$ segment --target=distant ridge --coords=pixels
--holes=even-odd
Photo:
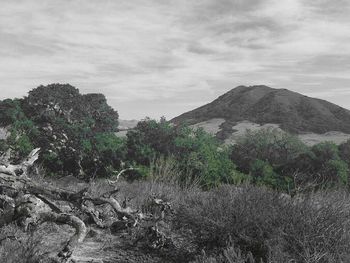
[[[286,131],[298,134],[307,132],[322,133],[333,131],[337,131],[345,133],[350,133],[350,111],[327,101],[310,97],[285,89],[276,89],[262,85],[257,86],[239,86],[227,92],[210,103],[193,110],[185,113],[171,120],[175,124],[185,122],[191,125],[216,118],[220,118],[225,120],[224,126],[232,126],[237,122],[246,120],[263,125],[269,123],[279,124],[280,128]]]

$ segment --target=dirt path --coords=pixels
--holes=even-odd
[[[116,236],[105,234],[101,232],[98,236],[94,237],[90,237],[85,240],[76,250],[73,255],[73,259],[78,263],[110,263],[114,262],[127,263],[156,263],[165,262],[164,260],[154,255],[148,254],[136,246],[132,246],[130,243],[130,240],[126,235]]]

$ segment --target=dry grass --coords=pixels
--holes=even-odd
[[[229,240],[247,256],[250,252],[257,262],[303,262],[307,263],[336,262],[349,262],[350,250],[350,237],[348,231],[350,224],[350,213],[349,209],[350,200],[345,193],[339,192],[320,193],[297,199],[286,200],[280,197],[278,193],[272,192],[265,189],[248,186],[241,188],[230,186],[223,186],[213,191],[201,194],[200,198],[196,196],[190,196],[178,211],[176,221],[179,226],[189,229],[195,234],[195,241],[200,248],[215,254],[226,247]]]
[[[223,254],[216,256],[218,257],[207,256],[204,251],[202,255],[196,258],[197,259],[191,263],[256,263],[251,253],[247,255],[243,255],[240,249],[233,246],[231,246],[223,250]]]
[[[190,194],[194,195],[196,193],[201,192],[198,182],[190,178],[190,176],[184,175],[179,168],[176,161],[171,158],[160,158],[152,162],[150,170],[150,175],[148,180],[140,181],[136,181],[129,183],[122,181],[118,184],[119,192],[119,198],[128,200],[131,207],[141,210],[149,200],[151,198],[156,197],[171,203],[175,209],[179,204],[183,202],[183,198],[187,195]]]
[[[164,259],[171,255],[175,262],[234,263],[278,263],[282,262],[305,263],[343,263],[350,262],[350,196],[345,190],[321,191],[303,196],[289,197],[265,188],[246,185],[239,187],[225,185],[209,191],[203,191],[194,183],[182,183],[176,179],[183,176],[171,159],[161,159],[154,163],[151,170],[151,180],[128,182],[120,181],[117,186],[119,190],[116,197],[120,201],[126,201],[128,206],[143,212],[149,212],[147,206],[152,198],[157,197],[171,204],[173,211],[162,224],[162,230],[173,243],[173,247],[162,251]],[[13,225],[7,226],[0,230],[0,262],[41,262],[45,256],[42,251],[53,251],[55,239],[62,241],[67,239],[62,233],[69,235],[70,229],[46,224],[32,234],[23,232]],[[90,237],[90,242],[108,243],[108,249],[113,250],[117,242],[123,242],[121,238],[116,237],[109,241],[103,233],[95,237]],[[91,194],[107,191],[113,187],[105,181],[99,180],[89,184]],[[79,190],[81,186],[70,185],[70,188]],[[49,244],[50,249],[41,249]]]
[[[13,224],[2,228],[0,234],[0,262],[9,263],[16,263],[20,262],[27,263],[33,263],[44,262],[46,255],[42,250],[44,245],[41,234],[33,232],[26,233]]]

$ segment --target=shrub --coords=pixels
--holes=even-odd
[[[127,137],[128,159],[134,161],[139,164],[146,165],[150,165],[151,161],[162,156],[168,156],[174,152],[174,142],[177,135],[178,129],[172,126],[163,119],[159,122],[150,119],[146,119],[139,122],[135,128],[127,133]]]
[[[350,140],[346,141],[348,142],[343,143],[340,145],[339,146],[339,155],[341,159],[347,163],[350,168]]]
[[[178,155],[177,158],[183,170],[186,171],[186,170],[199,180],[202,185],[206,187],[210,187],[217,186],[222,183],[232,183],[241,181],[244,177],[241,173],[237,171],[235,166],[229,158],[228,149],[220,145],[218,141],[212,136],[205,132],[201,129],[197,129],[187,136],[185,137],[180,137],[176,139],[176,143]]]
[[[281,176],[275,172],[272,166],[267,162],[258,159],[254,161],[252,165],[250,175],[251,173],[251,181],[256,184],[262,186],[268,186],[273,188],[276,189],[287,191],[292,188],[293,188],[293,183],[291,178],[285,176]]]
[[[198,247],[198,251],[205,250],[209,257],[220,258],[217,253],[218,249],[225,249],[229,241],[242,252],[241,256],[245,256],[251,253],[257,262],[308,262],[345,262],[349,259],[350,237],[346,230],[350,225],[348,218],[350,213],[347,207],[350,199],[340,191],[336,192],[326,192],[295,198],[285,198],[276,193],[262,188],[247,186],[239,188],[231,186],[222,186],[217,189],[198,195],[189,195],[184,199],[176,213],[175,223],[179,228],[187,230],[195,236],[193,241]]]
[[[3,140],[1,146],[2,146],[0,151],[3,152],[10,150],[12,161],[16,162],[17,161],[25,157],[34,147],[33,142],[37,137],[39,133],[37,128],[31,120],[27,118],[22,108],[23,104],[23,100],[15,99],[16,100],[7,99],[0,102],[0,126],[8,126],[9,135],[6,140]]]
[[[294,174],[298,176],[295,179],[296,184],[304,188],[308,185],[315,187],[327,187],[343,185],[347,185],[349,173],[347,163],[340,158],[340,154],[337,145],[331,142],[324,142],[313,146],[307,153],[301,155],[280,169],[280,173],[286,175]]]
[[[163,120],[159,122],[147,119],[138,124],[136,128],[132,131],[128,132],[127,137],[128,160],[133,161],[139,165],[150,165],[153,160],[163,157],[167,158],[170,156],[176,160],[183,175],[189,176],[190,180],[197,179],[205,187],[211,187],[219,185],[221,183],[232,183],[245,181],[248,177],[242,174],[237,171],[235,165],[230,161],[228,149],[220,145],[216,138],[200,129],[194,130],[185,126],[173,126]],[[181,178],[186,181],[189,178]]]
[[[240,249],[233,246],[224,249],[222,253],[222,254],[215,256],[207,256],[204,251],[204,255],[200,256],[193,262],[191,263],[254,263],[256,262],[250,252],[247,256],[243,255]]]
[[[121,167],[121,162],[125,159],[126,151],[126,143],[124,139],[117,137],[114,133],[107,132],[103,133],[97,133],[89,140],[83,140],[82,159],[82,164],[85,168],[85,173],[87,173],[91,176],[99,175],[100,176],[111,176],[115,169]]]
[[[48,262],[42,259],[45,259],[45,255],[40,249],[42,246],[41,237],[32,233],[26,233],[22,231],[14,225],[9,225],[2,228],[0,232],[0,256],[1,262],[12,263],[16,263],[21,262],[25,263],[29,263]]]
[[[339,183],[343,185],[348,185],[349,169],[347,163],[343,161],[338,159],[334,159],[327,162],[327,168],[326,172],[328,176],[336,175],[337,178],[335,179],[336,183]]]
[[[255,131],[248,130],[245,135],[244,135],[238,139],[236,144],[232,147],[231,158],[235,164],[237,164],[239,169],[245,173],[249,173],[252,163],[258,159],[267,162],[273,166],[271,167],[277,167],[289,162],[307,150],[307,146],[295,136],[284,132],[278,129],[268,128],[266,129],[262,129]]]

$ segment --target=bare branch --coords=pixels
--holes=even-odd
[[[112,180],[107,180],[110,185],[113,185],[117,183],[119,179],[120,176],[124,173],[128,171],[134,170],[138,170],[138,168],[129,167],[131,168],[127,168],[122,170],[116,175],[116,179],[114,181]]]
[[[46,212],[40,214],[40,221],[42,222],[47,221],[54,222],[60,224],[66,224],[72,226],[76,230],[75,234],[71,237],[65,245],[63,249],[58,253],[58,257],[64,259],[62,260],[67,260],[71,257],[74,250],[80,242],[81,244],[85,238],[87,233],[87,229],[83,221],[74,215],[68,214],[63,213],[59,214],[52,212]]]

